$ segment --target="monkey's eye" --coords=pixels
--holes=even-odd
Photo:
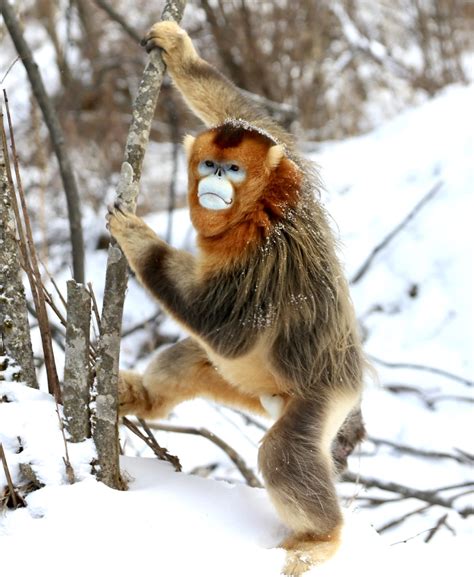
[[[216,167],[216,165],[214,161],[207,159],[209,160],[204,160],[199,163],[198,168],[198,172],[200,176],[207,176],[211,174],[215,171]]]
[[[246,173],[242,167],[234,163],[230,163],[225,166],[226,174],[228,179],[235,183],[241,183],[245,179]]]

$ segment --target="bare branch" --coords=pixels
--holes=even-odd
[[[468,386],[474,386],[474,381],[457,375],[442,369],[419,364],[411,363],[388,362],[368,354],[368,359],[384,367],[398,369],[410,369],[429,372],[442,376]]]
[[[150,427],[156,430],[175,433],[195,435],[203,437],[212,442],[225,452],[238,469],[246,481],[249,486],[262,488],[262,484],[252,471],[246,464],[242,457],[228,444],[212,432],[204,428],[200,428],[186,427],[153,423]]]
[[[11,70],[16,63],[20,58],[18,55],[12,62],[7,69],[5,73],[0,81],[0,85],[3,84],[3,83]]]
[[[452,530],[446,522],[448,517],[448,513],[446,513],[438,519],[438,521],[434,527],[430,530],[424,541],[426,543],[430,542],[435,535],[438,531],[443,525],[447,527],[452,531]]]
[[[2,443],[0,443],[0,459],[2,463],[6,479],[7,480],[8,494],[5,499],[7,506],[10,499],[11,499],[12,508],[25,507],[26,504],[22,497],[18,494],[14,487],[8,466],[7,462],[6,457]],[[0,503],[1,506],[1,500]]]
[[[348,482],[359,483],[368,488],[375,487],[392,493],[396,493],[408,499],[412,498],[424,501],[430,505],[438,505],[443,507],[455,509],[461,516],[468,516],[474,513],[473,509],[469,507],[459,510],[454,508],[454,502],[461,494],[448,498],[439,497],[438,493],[443,491],[450,490],[461,487],[474,487],[474,482],[469,482],[458,485],[435,489],[436,490],[420,490],[409,487],[393,482],[389,482],[378,479],[361,476],[359,476],[351,472],[347,472],[342,475],[342,480]]]
[[[10,170],[7,146],[3,122],[3,113],[0,109],[1,144],[0,149],[0,293],[0,336],[6,353],[18,366],[18,380],[24,381],[31,387],[38,388],[35,370],[28,318],[27,302],[21,277],[20,258],[20,249],[23,253],[25,246],[17,241],[15,222],[17,220],[18,208]],[[25,258],[23,254],[21,260]]]
[[[434,505],[428,504],[413,510],[381,526],[376,529],[378,533],[382,533],[388,530],[398,526],[406,520],[411,517],[422,513],[430,509]]]
[[[369,437],[368,440],[376,445],[384,445],[395,449],[400,452],[433,459],[440,459],[442,458],[454,460],[462,464],[473,464],[473,460],[468,458],[468,456],[460,454],[461,455],[436,451],[429,451],[422,449],[420,449],[386,440],[373,437]]]
[[[23,259],[23,265],[28,278],[37,314],[48,381],[48,390],[54,396],[57,403],[61,403],[61,394],[52,344],[51,330],[46,309],[41,276],[39,271],[37,255],[33,239],[30,221],[25,199],[19,167],[11,118],[9,111],[8,100],[4,90],[4,97],[10,133],[10,139],[13,156],[17,188],[21,209],[21,216],[13,187],[12,188],[12,204],[14,208]],[[5,143],[5,134],[2,127],[2,138]]]
[[[74,174],[67,150],[63,133],[54,107],[45,89],[41,75],[32,53],[23,35],[20,24],[15,14],[14,8],[10,4],[8,0],[0,0],[0,11],[19,56],[25,67],[35,97],[40,107],[51,138],[52,146],[58,160],[59,168],[65,191],[68,210],[72,248],[73,268],[75,280],[79,282],[84,282],[84,248],[79,195]]]
[[[441,189],[443,182],[439,180],[423,197],[400,223],[379,243],[374,247],[369,255],[359,269],[351,279],[351,284],[355,284],[360,281],[362,277],[366,274],[375,258],[405,227],[420,211],[436,194]]]
[[[179,473],[182,469],[181,464],[178,457],[170,454],[167,449],[160,446],[152,432],[145,421],[141,419],[138,420],[144,429],[146,434],[143,434],[137,426],[131,421],[125,417],[123,417],[122,421],[125,426],[147,444],[148,446],[160,460],[168,461],[175,469]]]
[[[132,40],[138,44],[140,43],[142,37],[135,29],[131,27],[125,19],[105,0],[94,0],[95,4],[107,13],[110,18],[114,21],[121,26],[121,27],[128,35]]]
[[[112,241],[109,248],[101,323],[101,330],[96,368],[97,379],[96,422],[94,438],[99,458],[99,478],[111,487],[119,488],[123,487],[119,469],[118,412],[117,390],[122,317],[127,281],[127,262],[116,242]],[[131,210],[135,209],[136,200],[141,171],[155,109],[165,70],[164,64],[159,50],[153,50],[149,56],[132,110],[132,121],[127,138],[124,161],[117,190],[117,198]],[[167,0],[161,19],[180,22],[185,4],[184,0]]]

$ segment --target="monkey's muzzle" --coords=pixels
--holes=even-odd
[[[210,175],[200,180],[197,193],[199,202],[202,207],[212,210],[223,210],[228,208],[233,204],[234,191],[233,186],[226,177],[214,175]]]

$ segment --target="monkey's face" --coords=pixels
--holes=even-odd
[[[200,178],[197,189],[197,196],[199,204],[206,209],[218,211],[225,210],[231,207],[235,199],[235,186],[245,181],[246,177],[246,172],[245,168],[234,162],[224,162],[211,158],[199,161],[197,167],[197,171]]]
[[[196,138],[186,137],[185,144],[189,161],[189,199],[192,221],[197,231],[206,238],[218,235],[245,221],[251,221],[258,227],[268,228],[270,224],[267,209],[270,202],[277,202],[281,211],[281,202],[285,194],[285,187],[281,187],[282,199],[270,198],[275,192],[274,180],[283,161],[292,165],[292,171],[297,168],[284,157],[284,148],[253,132],[240,131],[237,136],[233,132],[232,137],[222,135],[220,127],[206,132]]]

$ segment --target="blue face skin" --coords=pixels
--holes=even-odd
[[[209,159],[200,162],[198,166],[198,172],[201,177],[198,187],[198,197],[200,205],[210,210],[223,210],[228,208],[232,205],[234,198],[234,190],[233,183],[242,183],[246,176],[245,170],[235,163],[230,162],[222,164]]]

